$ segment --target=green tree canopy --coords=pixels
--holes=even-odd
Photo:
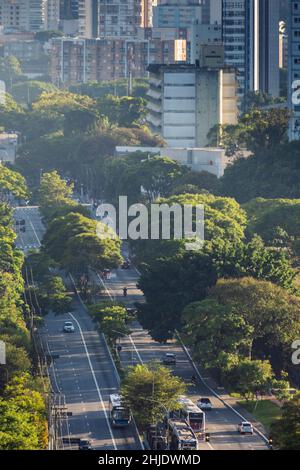
[[[0,163],[0,201],[6,199],[9,193],[13,195],[19,199],[25,199],[29,196],[28,190],[26,186],[25,180],[21,174],[4,166]]]
[[[298,394],[292,399],[284,404],[282,410],[282,418],[277,421],[272,425],[271,430],[271,434],[275,448],[279,448],[281,450],[300,450],[300,393],[296,393]]]
[[[191,302],[204,299],[207,293],[209,287],[213,286],[217,279],[216,272],[210,261],[208,256],[200,253],[186,252],[182,255],[165,259],[159,259],[149,266],[142,266],[142,272],[139,285],[145,296],[147,303],[140,305],[139,318],[144,328],[148,330],[153,338],[160,341],[164,341],[172,337],[175,329],[181,327],[181,313],[184,307]]]
[[[121,393],[124,400],[129,406],[135,417],[139,425],[143,428],[151,424],[155,424],[158,422],[162,422],[168,410],[173,410],[178,409],[179,405],[178,403],[179,397],[185,393],[186,387],[184,383],[179,377],[173,376],[170,370],[158,364],[138,365],[134,367],[130,367],[121,385]]]

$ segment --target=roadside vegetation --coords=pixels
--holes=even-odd
[[[46,416],[46,394],[48,383],[42,382],[38,375],[30,327],[31,310],[26,301],[25,287],[22,275],[24,260],[22,253],[14,248],[14,243],[16,236],[12,218],[12,210],[3,198],[0,202],[0,340],[5,343],[6,351],[6,364],[0,364],[0,450],[11,450],[46,449],[48,442],[48,434]],[[0,194],[7,196],[12,194],[16,197],[22,198],[28,194],[23,178],[19,174],[4,167],[0,164]]]
[[[131,409],[139,427],[143,430],[149,425],[163,422],[164,418],[169,410],[175,411],[180,408],[179,401],[179,397],[186,392],[186,385],[180,378],[173,376],[171,371],[167,368],[155,363],[144,365],[138,365],[134,367],[129,367],[121,385],[121,391],[124,401]]]
[[[152,134],[145,124],[146,105],[142,89],[133,96],[115,96],[102,85],[90,84],[68,90],[44,90],[26,107],[8,94],[5,105],[0,105],[0,127],[21,132],[22,140],[16,167],[27,179],[34,201],[40,205],[46,228],[41,254],[37,256],[35,269],[43,269],[44,264],[55,265],[56,270],[66,268],[75,274],[82,292],[87,292],[88,274],[90,268],[101,271],[114,268],[122,264],[121,243],[118,237],[100,238],[96,235],[96,221],[92,219],[87,209],[76,202],[74,194],[117,205],[119,195],[127,195],[129,203],[205,204],[205,245],[195,253],[186,251],[183,240],[130,241],[132,255],[141,272],[139,284],[147,301],[138,307],[138,320],[156,341],[165,342],[172,338],[177,330],[183,335],[197,360],[218,382],[250,403],[274,390],[284,404],[282,420],[297,419],[297,401],[287,400],[290,383],[300,383],[297,371],[291,360],[293,342],[300,334],[299,275],[300,232],[299,203],[300,198],[299,173],[300,143],[287,143],[288,112],[278,109],[263,110],[253,106],[240,120],[239,125],[210,130],[211,144],[223,145],[232,161],[220,180],[209,174],[194,172],[171,159],[142,152],[116,156],[114,147],[131,145],[161,147],[165,145],[160,137]],[[126,315],[122,306],[97,304],[91,307],[91,315],[115,345],[119,334],[127,333]],[[39,285],[41,303],[50,303],[44,308],[62,311],[68,306],[68,296],[56,274],[49,278],[49,269]],[[2,179],[1,200],[5,199],[9,187],[7,182],[19,180],[17,197],[24,198],[28,194],[22,178],[15,172]],[[143,369],[129,372],[130,380],[141,377],[150,377],[153,371]],[[286,448],[286,441],[274,427],[278,446]],[[293,438],[297,438],[297,426],[293,421],[294,431]],[[18,75],[17,64],[12,65]]]

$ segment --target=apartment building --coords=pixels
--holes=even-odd
[[[115,38],[107,38],[89,39],[79,38],[75,39],[71,38],[56,38],[51,40],[50,52],[51,62],[50,71],[52,82],[58,85],[80,83],[95,80],[112,80],[122,78],[136,77],[136,78],[148,76],[147,68],[150,63],[162,62],[169,63],[174,63],[178,60],[182,61],[185,57],[185,42],[181,40],[179,45],[176,40],[144,39],[130,39],[117,37]]]
[[[0,0],[0,24],[4,31],[30,31],[34,32],[42,30],[46,28],[47,8],[47,4],[48,0]]]
[[[80,36],[88,38],[97,37],[121,37],[136,38],[139,34],[140,29],[152,26],[152,0],[78,0],[78,8],[79,28]]]
[[[274,96],[279,96],[279,36],[278,32],[279,22],[279,0],[241,0],[238,2],[230,0],[223,0],[222,5],[222,37],[225,48],[225,59],[227,64],[238,69],[238,93],[242,104],[245,95],[250,91],[262,91],[270,94]]]
[[[202,0],[160,0],[157,6],[153,7],[153,26],[157,28],[188,28],[192,25],[195,20],[202,22]]]

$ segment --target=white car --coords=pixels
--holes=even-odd
[[[244,434],[249,434],[253,435],[254,431],[253,429],[253,425],[249,422],[243,421],[245,422],[241,422],[238,426],[238,432],[241,434],[246,435]]]
[[[70,321],[65,321],[64,323],[63,332],[69,333],[73,333],[75,330],[73,323]]]
[[[197,401],[197,405],[201,410],[210,411],[212,410],[212,404],[209,398],[201,398]]]

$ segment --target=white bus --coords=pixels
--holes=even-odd
[[[122,403],[122,399],[120,395],[116,394],[111,394],[110,397],[109,403],[110,409],[110,420],[112,424],[113,427],[125,427],[129,425],[131,421],[131,413],[129,408]]]
[[[205,440],[205,414],[193,401],[183,395],[179,400],[181,407],[180,409],[172,413],[173,416],[177,416],[181,419],[185,420],[199,438]]]
[[[169,450],[198,450],[198,440],[194,432],[185,420],[177,419],[168,419],[167,424],[167,441]]]

